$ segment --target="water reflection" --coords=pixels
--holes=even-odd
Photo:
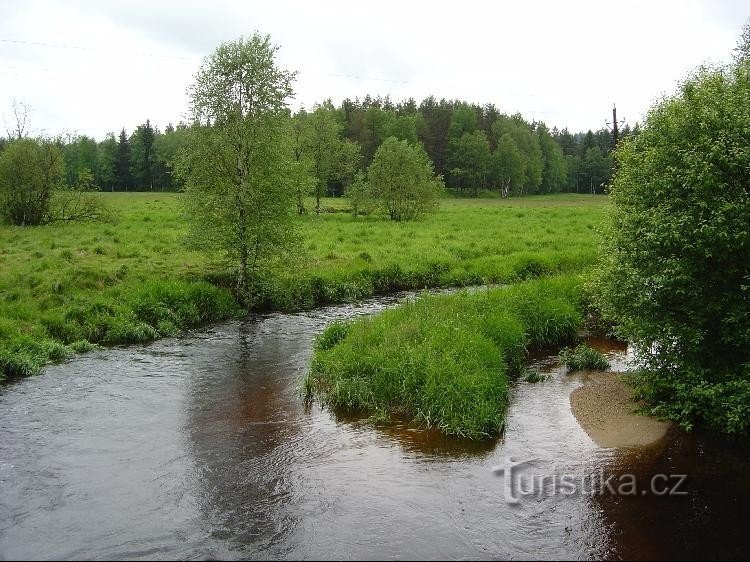
[[[750,449],[747,443],[733,442],[702,432],[690,433],[674,428],[666,438],[650,447],[616,452],[607,469],[614,474],[631,473],[649,488],[654,475],[686,475],[686,480],[679,490],[685,490],[686,495],[655,495],[647,491],[646,495],[622,497],[602,496],[597,501],[613,531],[612,536],[615,551],[620,559],[744,559],[750,543],[746,525],[750,511],[750,485],[747,478],[747,471]],[[661,491],[662,480],[658,480],[657,491]],[[671,483],[676,484],[678,479],[672,478]]]

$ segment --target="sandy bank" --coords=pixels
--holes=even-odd
[[[618,447],[645,446],[656,442],[665,436],[671,424],[633,413],[634,405],[631,401],[631,390],[622,381],[618,373],[587,373],[580,376],[584,386],[575,390],[570,397],[571,408],[579,423],[591,438],[601,447]]]

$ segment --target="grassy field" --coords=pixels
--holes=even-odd
[[[231,274],[218,259],[191,251],[182,244],[185,226],[179,212],[179,194],[101,194],[119,214],[116,224],[62,224],[33,228],[0,226],[0,373],[10,377],[37,373],[48,360],[60,360],[72,352],[86,350],[93,343],[113,344],[148,341],[184,328],[240,314],[230,294]],[[377,293],[412,288],[510,282],[559,273],[575,273],[591,265],[596,257],[594,230],[608,202],[604,196],[558,195],[510,199],[445,199],[439,212],[416,223],[394,223],[377,216],[354,219],[343,211],[345,200],[326,200],[322,206],[331,212],[301,217],[301,257],[292,264],[277,263],[270,274],[259,281],[258,308],[288,310],[365,297]]]
[[[372,415],[382,421],[394,416],[464,438],[479,439],[495,435],[502,430],[508,400],[509,378],[520,373],[530,349],[557,347],[573,341],[582,322],[581,279],[570,275],[524,282],[501,288],[436,296],[425,296],[375,316],[331,325],[318,340],[310,372],[305,380],[308,394],[321,396],[326,403],[336,408]]]

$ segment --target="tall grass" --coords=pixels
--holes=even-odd
[[[359,319],[347,324],[334,323],[318,339],[310,371],[305,380],[305,388],[310,395],[316,395],[333,408],[386,417],[404,417],[416,423],[437,428],[446,434],[477,440],[498,434],[504,423],[510,377],[520,374],[530,349],[564,345],[573,340],[582,321],[580,281],[578,277],[566,276],[520,283],[509,287],[439,296],[425,296],[373,317]]]
[[[211,256],[191,251],[182,244],[185,225],[179,213],[179,194],[122,193],[101,195],[120,217],[116,224],[56,224],[35,228],[0,226],[0,377],[39,373],[46,362],[60,356],[58,345],[75,352],[88,348],[90,343],[114,344],[147,341],[200,323],[224,319],[237,312],[229,292],[235,278],[227,266]],[[562,195],[506,200],[443,200],[441,212],[414,223],[396,223],[376,217],[355,218],[341,212],[300,217],[303,241],[299,259],[292,264],[276,263],[257,283],[256,309],[293,310],[407,289],[513,282],[549,275],[578,272],[594,263],[597,254],[593,231],[607,202],[605,197]],[[347,203],[341,200],[326,200],[324,206],[339,209]]]

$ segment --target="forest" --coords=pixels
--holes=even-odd
[[[378,147],[389,137],[421,145],[448,186],[468,196],[477,196],[481,190],[492,190],[504,196],[563,192],[602,193],[612,174],[612,133],[606,128],[571,133],[568,129],[550,128],[542,122],[528,121],[521,114],[506,115],[493,104],[480,105],[430,96],[418,103],[413,99],[395,102],[388,97],[366,95],[361,99],[345,99],[338,107],[328,99],[307,111],[303,108],[291,116],[295,156],[308,155],[320,189],[327,196],[341,196],[353,180],[357,171],[364,170],[371,162]],[[74,188],[82,174],[102,191],[179,191],[183,183],[173,172],[174,158],[187,141],[188,125],[183,122],[160,129],[147,120],[129,133],[123,128],[118,134],[110,133],[102,140],[71,133],[60,135],[51,140],[62,150],[65,166],[64,183]],[[625,124],[620,131],[621,139],[637,133],[639,127]],[[0,151],[12,136],[9,131],[6,138],[0,137]]]

